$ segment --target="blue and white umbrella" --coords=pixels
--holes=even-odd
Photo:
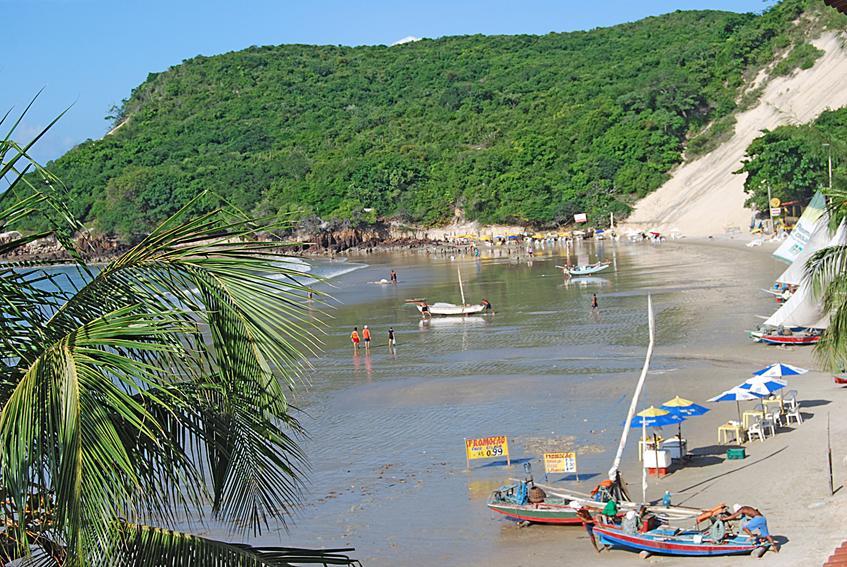
[[[807,373],[809,370],[787,364],[779,363],[775,363],[767,367],[759,370],[754,373],[754,376],[770,377],[774,377],[778,378],[786,376],[801,375]]]
[[[787,386],[787,382],[778,378],[773,378],[761,376],[754,376],[737,387],[765,397]]]
[[[759,394],[750,389],[746,389],[739,386],[736,386],[709,400],[711,402],[736,401],[739,423],[741,420],[740,401],[756,400],[766,397],[768,394]]]
[[[713,402],[734,401],[738,402],[759,399],[766,397],[768,394],[760,394],[748,388],[742,388],[741,386],[737,386],[726,391],[721,394],[710,399],[708,401]]]

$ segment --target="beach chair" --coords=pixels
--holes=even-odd
[[[792,417],[798,424],[802,424],[803,420],[800,411],[800,403],[795,401],[794,407],[786,412],[786,425],[790,424]]]
[[[763,420],[759,419],[751,425],[747,431],[748,442],[752,442],[754,436],[758,436],[760,441],[764,442],[765,436],[762,421]]]
[[[797,398],[798,390],[789,390],[783,397],[783,403],[787,406],[785,411],[796,409],[798,404]]]
[[[773,424],[781,427],[783,426],[782,417],[781,413],[776,410],[771,413],[770,419],[771,419]]]

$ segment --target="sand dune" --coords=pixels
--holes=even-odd
[[[678,167],[672,174],[672,178],[656,191],[639,202],[624,226],[636,229],[656,228],[660,230],[678,229],[684,234],[692,236],[720,235],[737,228],[744,230],[749,227],[752,211],[743,207],[746,196],[743,190],[744,176],[731,173],[739,169],[747,147],[765,129],[772,129],[780,125],[804,123],[812,120],[825,110],[847,106],[847,50],[843,47],[844,37],[829,32],[811,43],[826,52],[811,69],[797,72],[789,77],[775,78],[766,86],[758,104],[752,109],[738,115],[735,133],[732,138],[707,155]]]

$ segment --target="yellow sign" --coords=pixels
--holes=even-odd
[[[543,458],[546,473],[576,473],[576,452],[559,452],[557,453],[544,453]]]
[[[509,457],[508,440],[506,436],[494,436],[476,439],[465,439],[466,449],[466,458],[468,462],[474,459],[494,458],[499,457]]]
[[[780,199],[776,197],[770,199],[770,204],[772,208],[780,207],[781,203]]]

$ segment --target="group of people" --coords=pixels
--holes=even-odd
[[[626,533],[632,534],[648,532],[659,527],[660,522],[657,516],[648,510],[647,505],[641,505],[637,512],[629,509],[625,514],[621,514],[617,503],[614,499],[610,499],[596,518],[592,518],[590,509],[584,506],[577,511],[578,516],[582,519],[593,545],[597,551],[601,551],[596,542],[592,528],[595,523],[618,525]],[[731,515],[725,507],[717,514],[717,518],[724,522],[739,520],[742,532],[757,539],[766,541],[774,552],[779,552],[779,546],[770,534],[765,516],[757,508],[735,504]]]
[[[354,326],[353,330],[351,333],[350,337],[354,350],[358,350],[363,342],[365,350],[369,351],[372,340],[372,335],[368,325],[364,325],[360,337],[358,326]],[[396,347],[396,333],[392,326],[388,328],[388,346],[390,349]]]

